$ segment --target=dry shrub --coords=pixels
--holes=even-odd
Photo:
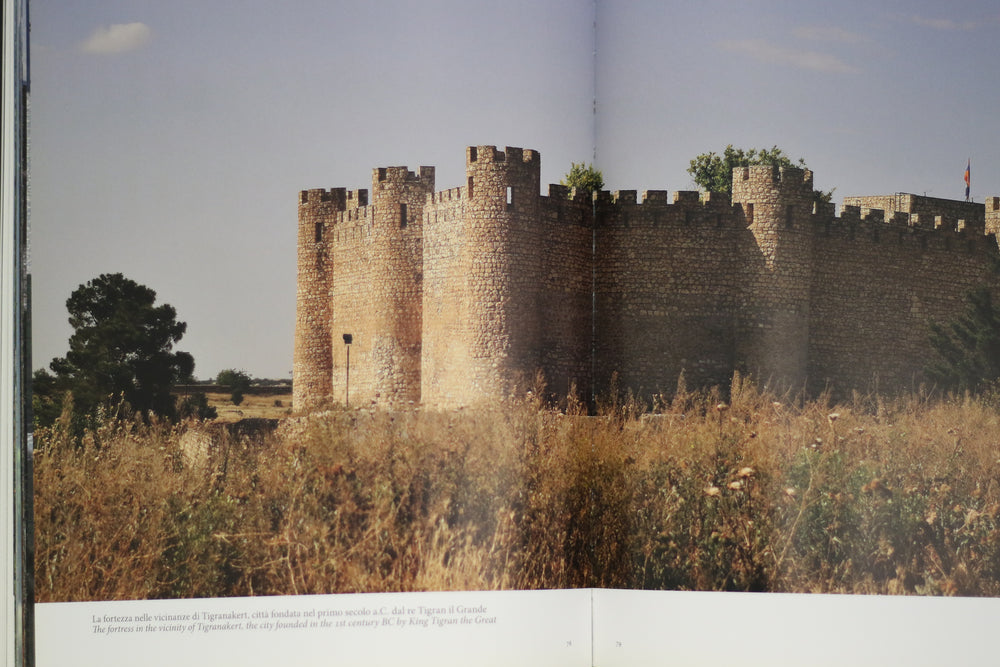
[[[285,421],[277,432],[259,438],[223,433],[206,459],[181,456],[182,429],[110,415],[78,443],[65,427],[72,415],[36,435],[36,579],[38,600],[62,600],[466,589],[527,589],[590,586],[668,589],[1000,595],[1000,417],[994,403],[967,397],[936,401],[919,394],[895,400],[863,395],[835,405],[827,395],[814,400],[769,393],[736,376],[726,391],[689,392],[682,387],[650,411],[632,396],[612,396],[590,417],[572,400],[560,411],[542,402],[541,388],[497,405],[452,412],[331,410]]]

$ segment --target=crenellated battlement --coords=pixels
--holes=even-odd
[[[540,164],[540,157],[537,151],[515,147],[506,147],[504,151],[499,151],[496,146],[490,145],[470,146],[466,148],[466,165],[481,164],[504,163],[513,165],[518,163],[533,164]]]
[[[392,166],[372,169],[372,189],[303,189],[298,195],[299,280],[295,359],[296,405],[343,395],[344,351],[339,334],[352,332],[351,402],[423,401],[435,405],[461,405],[502,396],[517,379],[542,371],[551,387],[606,391],[615,376],[622,387],[649,392],[672,390],[682,372],[689,383],[724,383],[735,370],[801,387],[863,387],[875,372],[884,386],[918,380],[928,354],[927,321],[945,321],[961,312],[964,294],[980,284],[996,285],[1000,196],[978,204],[906,194],[844,198],[842,207],[815,201],[811,170],[763,165],[734,169],[733,194],[624,189],[592,193],[553,183],[540,195],[540,154],[535,150],[485,145],[466,147],[466,180],[456,187],[434,190],[435,167]]]
[[[548,189],[548,197],[553,200],[564,200],[582,203],[591,203],[597,194],[584,189],[580,189],[560,184],[549,184]]]
[[[467,188],[464,186],[459,186],[427,195],[427,204],[441,204],[450,203],[466,199],[467,195]]]
[[[311,189],[300,191],[299,206],[306,205],[329,204],[334,211],[352,210],[368,204],[368,189],[347,190],[343,188],[332,188],[330,189]]]
[[[330,189],[311,189],[300,191],[299,205],[311,205],[326,204],[331,206],[335,210],[342,210],[346,205],[346,188],[332,188]]]
[[[643,204],[658,205],[665,205],[670,203],[669,191],[665,190],[646,190],[642,192],[641,200]]]
[[[342,229],[354,225],[368,225],[371,221],[371,214],[372,210],[370,206],[366,205],[337,212],[332,216],[331,221],[335,228]]]
[[[435,174],[435,167],[431,166],[420,166],[418,172],[411,171],[405,166],[396,166],[392,167],[374,168],[372,177],[373,187],[383,188],[390,184],[423,183],[429,183],[433,186]]]
[[[813,174],[811,170],[795,167],[781,167],[774,165],[754,165],[746,167],[739,167],[734,169],[733,185],[734,191],[751,187],[765,187],[785,190],[789,188],[795,190],[813,192]]]

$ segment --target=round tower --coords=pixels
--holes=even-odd
[[[371,400],[386,404],[404,404],[420,402],[421,370],[422,301],[422,243],[423,209],[427,199],[434,192],[435,172],[433,167],[422,166],[416,174],[405,167],[387,167],[373,170],[372,185],[372,224],[369,248],[369,287],[372,328],[370,332],[358,332],[368,368],[358,367],[359,375],[367,380]]]
[[[503,153],[492,146],[467,147],[466,188],[467,199],[463,221],[467,274],[465,285],[465,347],[468,351],[468,375],[472,401],[500,397],[517,383],[522,387],[531,382],[540,365],[541,318],[538,308],[539,286],[542,282],[542,235],[539,226],[540,155],[535,151],[508,146]]]
[[[298,410],[303,410],[332,394],[331,378],[332,364],[330,344],[331,307],[330,296],[331,283],[330,248],[330,236],[335,214],[345,208],[346,190],[341,188],[331,190],[315,189],[300,192],[298,210],[296,322],[293,361],[293,406]]]
[[[740,205],[756,245],[755,260],[748,263],[745,276],[742,323],[736,357],[746,370],[763,383],[776,383],[782,387],[802,388],[806,379],[811,268],[811,233],[809,225],[813,201],[812,172],[797,168],[764,165],[733,169],[733,205]]]

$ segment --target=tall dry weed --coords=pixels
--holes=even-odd
[[[916,594],[1000,595],[1000,416],[994,403],[969,396],[937,401],[920,394],[898,399],[857,395],[843,403],[770,393],[737,376],[725,391],[678,391],[650,407],[627,395],[612,395],[592,417],[571,400],[559,411],[541,401],[542,389],[476,410],[396,412],[336,409],[290,420],[261,442],[221,435],[206,458],[182,456],[183,429],[109,414],[80,441],[72,436],[69,411],[53,428],[36,434],[36,579],[38,600],[64,600],[462,589],[527,589],[590,586],[630,588]]]

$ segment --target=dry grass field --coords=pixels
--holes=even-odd
[[[290,415],[292,410],[291,393],[273,394],[246,394],[239,406],[232,404],[230,393],[206,393],[209,405],[216,408],[218,415],[218,421],[231,422],[252,418],[281,419]]]
[[[276,431],[261,438],[224,434],[205,440],[205,456],[192,456],[184,444],[204,426],[146,424],[108,418],[79,443],[59,424],[35,435],[36,594],[39,601],[466,589],[528,589],[574,587],[1000,596],[1000,415],[994,403],[970,397],[947,400],[858,396],[840,404],[772,395],[736,378],[724,401],[717,393],[682,393],[656,406],[641,406],[629,400],[608,400],[590,417],[572,403],[554,409],[531,396],[475,410],[394,412],[333,409],[306,417],[285,418]]]

